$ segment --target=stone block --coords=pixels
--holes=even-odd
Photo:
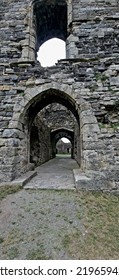
[[[110,84],[111,86],[115,86],[119,87],[119,76],[117,77],[110,77],[110,78],[109,81],[110,79]]]
[[[38,174],[37,173],[36,171],[30,171],[28,172],[24,175],[23,175],[17,179],[14,180],[14,178],[11,182],[11,180],[7,182],[4,182],[4,180],[1,184],[0,182],[0,187],[4,186],[8,187],[6,186],[17,186],[22,187],[27,183],[34,177]]]
[[[73,171],[75,182],[76,188],[77,190],[81,190],[83,189],[88,191],[91,190],[99,191],[100,190],[107,189],[107,179],[104,173],[102,172],[91,170],[86,170],[85,172],[81,172],[83,171],[79,169],[74,169]]]
[[[3,133],[3,137],[6,138],[12,138],[10,137],[17,138],[18,136],[18,131],[14,129],[5,129]]]
[[[36,79],[35,82],[36,85],[39,85],[44,84],[50,81],[48,79],[44,79],[40,78],[41,79]]]
[[[9,147],[19,147],[21,142],[19,139],[16,139],[10,138],[6,140],[5,138],[5,140],[6,146]]]
[[[17,129],[12,129],[8,128],[10,129],[5,129],[3,133],[3,137],[6,138],[17,138],[21,139],[24,138],[24,133],[21,131]]]
[[[29,80],[26,82],[26,86],[33,86],[35,83],[35,81],[33,80]]]
[[[5,146],[6,141],[4,140],[6,139],[0,139],[0,147]]]
[[[7,85],[0,85],[0,90],[3,91],[9,91],[13,88],[11,86]]]

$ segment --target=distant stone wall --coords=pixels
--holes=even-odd
[[[69,110],[64,106],[58,103],[52,103],[44,108],[44,109],[40,111],[40,115],[45,121],[50,128],[52,130],[57,129],[62,126],[68,129],[74,129],[76,120],[75,119],[74,115],[72,114],[70,110]]]
[[[68,143],[64,143],[61,138],[57,143],[56,148],[56,153],[59,154],[70,155],[71,157],[71,152],[72,146],[70,142]]]
[[[60,145],[62,152],[68,153],[67,152],[67,148],[71,149],[70,150],[71,157],[76,159],[75,155],[74,142],[74,131],[73,129],[69,129],[68,127],[68,130],[65,126],[63,127],[62,128],[60,123],[60,127],[55,129],[51,131],[51,138],[52,152],[52,156],[55,157],[58,151],[57,150],[57,146],[59,147]],[[69,140],[69,143],[64,143],[62,140],[62,138],[65,138]],[[63,124],[65,124],[64,122]]]

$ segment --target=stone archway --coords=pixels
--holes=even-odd
[[[26,138],[26,154],[25,158],[27,158],[28,166],[30,163],[30,136],[31,126],[35,117],[40,111],[41,110],[49,104],[54,103],[58,103],[63,105],[71,111],[75,117],[75,118],[80,131],[79,121],[79,117],[78,106],[76,106],[76,101],[72,98],[71,94],[69,94],[59,89],[59,86],[57,90],[56,86],[50,87],[49,85],[49,88],[44,87],[44,91],[43,89],[39,94],[36,89],[36,96],[34,93],[34,97],[32,97],[29,101],[29,105],[27,101],[27,103],[24,110],[23,109],[23,114],[21,114],[21,118],[19,119],[23,120],[24,124],[24,130]],[[52,156],[49,150],[49,160]],[[30,93],[32,94],[32,90]],[[27,95],[28,97],[28,92]],[[49,144],[48,142],[48,144],[47,147]]]
[[[51,138],[52,152],[52,156],[55,157],[56,155],[56,145],[59,140],[63,137],[67,138],[71,143],[72,148],[71,151],[71,158],[74,158],[74,131],[69,130],[65,128],[62,127],[53,131],[51,131]]]
[[[74,115],[77,121],[77,132],[81,131],[77,135],[77,152],[76,159],[78,162],[80,157],[80,165],[83,170],[88,169],[99,170],[100,162],[98,152],[100,148],[99,137],[98,138],[100,131],[98,125],[91,108],[90,104],[85,101],[81,98],[76,99],[73,91],[71,87],[64,84],[60,84],[53,82],[45,84],[40,85],[30,88],[26,88],[23,96],[20,101],[16,98],[13,117],[9,125],[10,131],[13,140],[11,147],[14,151],[14,147],[17,141],[17,146],[15,146],[15,153],[13,163],[12,162],[11,179],[17,177],[31,168],[30,159],[30,128],[34,118],[41,109],[45,106],[53,102],[58,102],[62,104],[68,108]],[[5,136],[7,133],[7,128],[4,132]]]

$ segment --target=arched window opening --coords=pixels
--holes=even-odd
[[[53,1],[44,0],[38,1],[34,0],[33,5],[33,10],[34,26],[36,38],[35,47],[36,57],[40,47],[46,42],[51,39],[56,38],[63,40],[65,42],[67,38],[67,4],[65,0],[51,0]],[[49,56],[51,55],[51,52],[52,48],[48,50]]]
[[[59,140],[56,145],[56,156],[61,157],[66,157],[64,156],[71,157],[72,148],[72,144],[71,143],[67,138],[64,137],[60,139]]]
[[[40,47],[38,52],[37,53],[37,59],[41,64],[41,66],[46,67],[52,66],[56,64],[54,63],[58,63],[56,62],[61,59],[65,59],[66,57],[66,51],[65,42],[63,40],[55,38],[51,39],[46,42]]]

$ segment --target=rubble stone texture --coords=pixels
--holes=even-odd
[[[54,144],[57,133],[52,134],[54,130],[60,129],[61,135],[66,130],[70,138],[71,136],[70,132],[73,130],[72,142],[73,156],[79,164],[82,172],[90,174],[95,178],[96,170],[103,189],[102,177],[100,178],[99,174],[103,174],[108,185],[109,190],[118,189],[119,185],[119,75],[119,0],[36,0],[32,1],[28,0],[4,0],[0,0],[1,9],[0,10],[0,66],[0,181],[11,181],[32,168],[34,160],[30,160],[37,154],[36,162],[40,164],[54,156]],[[63,39],[66,43],[66,59],[58,62],[57,65],[47,68],[43,68],[37,60],[37,52],[39,48],[44,42],[53,37]],[[53,122],[53,115],[57,121]],[[51,120],[48,120],[51,112]],[[66,110],[62,109],[65,105]],[[56,106],[52,106],[55,102]]]

